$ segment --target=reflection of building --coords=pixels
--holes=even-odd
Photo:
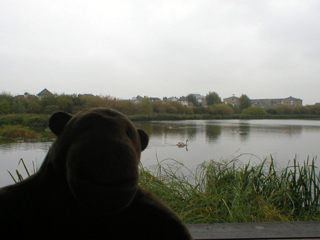
[[[291,96],[287,98],[267,99],[251,99],[251,106],[253,106],[260,107],[265,109],[272,108],[277,106],[284,105],[293,107],[302,106],[302,100],[298,98],[295,98]],[[224,102],[225,104],[229,104],[233,106],[239,106],[240,102],[240,98],[237,97],[233,95],[232,97],[226,98],[225,97]]]

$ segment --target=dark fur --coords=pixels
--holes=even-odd
[[[174,212],[153,195],[138,186],[138,167],[141,151],[147,147],[148,137],[144,131],[136,129],[132,123],[124,115],[112,110],[99,108],[83,111],[74,116],[62,112],[54,114],[50,119],[49,124],[51,130],[57,137],[38,172],[22,182],[0,189],[0,238],[11,239],[132,239],[192,239],[190,233]]]

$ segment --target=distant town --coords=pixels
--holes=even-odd
[[[252,107],[260,107],[264,109],[268,109],[283,105],[294,107],[302,106],[303,99],[297,98],[290,96],[291,97],[284,98],[250,99]],[[194,102],[189,101],[185,95],[180,97],[164,97],[161,99],[157,97],[146,97],[152,102],[160,101],[165,102],[179,102],[183,106],[195,106]],[[234,95],[223,99],[223,104],[229,104],[234,107],[238,107],[240,104],[240,98]],[[197,102],[197,106],[207,107],[207,103],[206,96],[199,94],[194,94],[190,93],[195,98]],[[37,94],[37,98],[42,98],[49,95],[53,95],[54,94],[45,88]],[[140,103],[143,97],[139,95],[130,99],[129,100],[133,103]],[[26,92],[24,95],[19,95],[15,97],[23,97],[34,96]],[[316,103],[316,105],[320,105],[320,103]],[[86,95],[92,95],[90,94],[83,94]]]
[[[191,118],[197,115],[208,118],[231,117],[259,116],[278,117],[292,115],[308,117],[320,116],[320,103],[303,106],[303,100],[292,96],[281,98],[251,99],[246,95],[237,96],[233,95],[222,99],[217,92],[209,92],[205,95],[197,93],[190,93],[186,96],[176,97],[177,96],[158,98],[160,97],[139,96],[135,96],[130,99],[121,99],[108,95],[78,94],[62,94],[52,93],[49,89],[45,88],[37,94],[31,94],[27,92],[23,94],[14,96],[3,92],[0,96],[0,114],[51,114],[58,111],[68,112],[73,114],[87,108],[104,107],[115,109],[127,115],[138,117],[155,114],[158,118],[167,115],[179,115],[179,118],[190,116]]]

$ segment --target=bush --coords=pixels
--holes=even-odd
[[[306,106],[310,109],[311,114],[320,115],[320,105],[314,105],[310,106]]]
[[[293,108],[289,106],[284,105],[278,106],[273,109],[279,114],[289,115],[293,114]]]
[[[259,116],[266,115],[267,113],[265,109],[258,107],[250,107],[246,109],[244,109],[242,110],[242,114],[247,115],[252,115]]]
[[[307,107],[302,106],[298,106],[293,109],[294,114],[311,114],[311,109]]]
[[[34,131],[29,129],[29,128],[19,125],[8,125],[0,127],[0,136],[6,138],[37,138],[37,133]]]
[[[268,114],[272,114],[275,115],[279,113],[274,109],[274,108],[270,108],[266,110]]]
[[[27,123],[26,116],[27,115],[21,114],[11,114],[7,115],[4,115],[0,116],[0,126],[3,125],[25,125]]]
[[[222,104],[216,104],[212,107],[211,108],[211,113],[214,115],[219,115],[223,116],[228,115],[232,115],[234,112],[231,106],[230,105]]]

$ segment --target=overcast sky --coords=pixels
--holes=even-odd
[[[137,95],[155,97],[187,96],[190,92],[205,95],[210,91],[216,92],[223,98],[245,94],[251,99],[262,98],[283,98],[291,96],[302,99],[304,105],[320,102],[320,1],[302,0],[275,1],[207,0],[155,0],[45,0],[0,0],[0,90],[15,95],[27,92],[36,94],[45,88],[57,94],[90,93],[97,95],[109,95],[119,98],[127,99]]]

